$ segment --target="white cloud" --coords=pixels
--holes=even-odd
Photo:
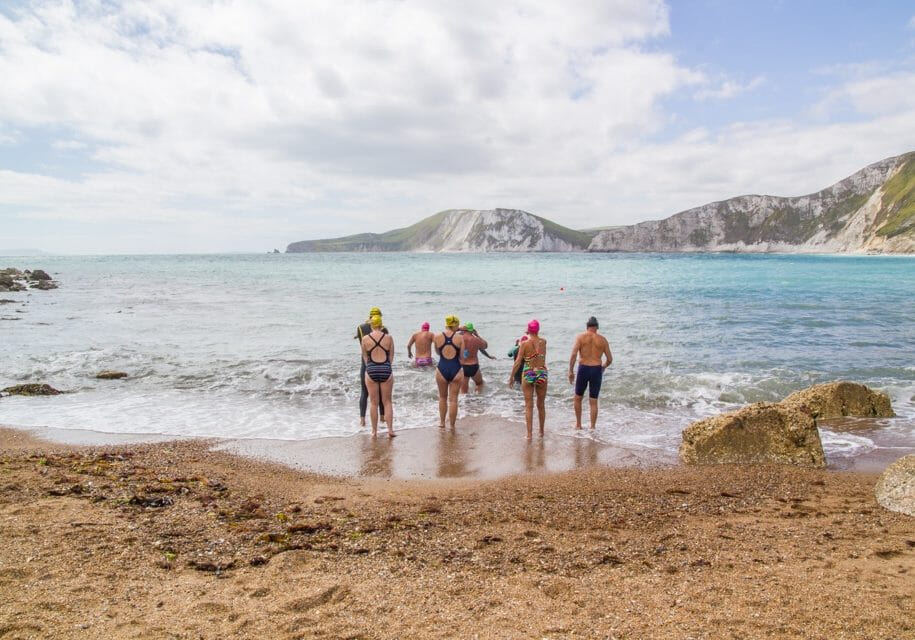
[[[715,99],[726,100],[734,97],[740,94],[751,91],[763,85],[765,79],[761,76],[757,76],[748,82],[742,83],[731,80],[725,80],[716,86],[705,86],[699,89],[694,93],[697,100]]]
[[[93,230],[50,250],[151,251],[237,249],[279,246],[303,238],[403,226],[445,207],[520,207],[576,227],[631,222],[746,191],[810,192],[870,161],[899,151],[900,140],[915,140],[908,98],[891,90],[892,81],[871,77],[891,106],[882,109],[849,84],[833,99],[871,119],[837,126],[765,122],[690,132],[669,142],[653,142],[671,120],[664,101],[682,91],[703,100],[726,99],[762,86],[762,77],[743,83],[705,77],[653,44],[670,31],[666,5],[659,0],[592,1],[570,4],[537,0],[406,3],[386,0],[188,2],[172,0],[79,3],[45,0],[0,12],[0,135],[21,144],[31,131],[57,137],[49,145],[70,157],[87,154],[78,179],[64,179],[8,164],[0,172],[0,218],[81,225]],[[56,241],[45,234],[27,244]]]

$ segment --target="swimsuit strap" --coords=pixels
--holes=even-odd
[[[534,358],[538,356],[543,356],[543,354],[539,352],[540,341],[539,337],[536,341],[532,340],[534,344],[534,353],[529,355],[524,358],[525,362],[528,362]]]
[[[442,333],[444,341],[441,347],[436,347],[437,350],[442,358],[446,360],[454,360],[458,359],[459,353],[457,346],[453,343],[453,339],[457,332],[453,332],[450,336],[445,334],[444,330]],[[455,355],[451,358],[446,358],[443,353],[444,346],[452,346],[455,350]]]
[[[379,340],[375,339],[371,334],[366,335],[376,344],[366,351],[370,361],[376,364],[383,364],[372,361],[371,354],[376,348],[381,348],[385,352],[386,356],[385,362],[388,362],[390,358],[390,354],[388,349],[384,348],[381,344]],[[385,338],[382,336],[382,340]]]

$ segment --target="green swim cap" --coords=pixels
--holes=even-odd
[[[474,327],[473,323],[469,322],[467,322],[466,324],[465,322],[465,327],[468,332],[472,332],[474,331]]]

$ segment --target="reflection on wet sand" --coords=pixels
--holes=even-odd
[[[574,467],[581,468],[595,466],[599,463],[599,453],[601,445],[591,437],[575,437],[573,446],[574,456]]]
[[[348,438],[328,438],[305,441],[245,440],[226,441],[213,447],[279,462],[293,467],[330,475],[346,476],[446,479],[467,478],[497,478],[524,473],[546,473],[593,466],[649,466],[676,463],[675,455],[664,456],[654,449],[613,446],[589,437],[548,432],[544,438],[525,439],[523,425],[505,419],[489,417],[461,418],[455,431],[435,428],[402,429],[394,441],[384,437],[373,438],[365,432]]]
[[[441,478],[457,478],[476,474],[467,474],[467,458],[472,453],[473,443],[469,437],[452,430],[439,429],[437,476]]]
[[[393,440],[389,438],[378,438],[364,437],[361,444],[362,462],[360,468],[359,475],[364,476],[391,477],[393,473]]]
[[[524,443],[523,456],[523,467],[526,472],[535,472],[544,470],[545,466],[545,443],[543,438],[539,438],[535,440],[528,440]]]

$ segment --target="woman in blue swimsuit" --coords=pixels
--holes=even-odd
[[[458,406],[458,397],[463,377],[462,367],[459,361],[459,354],[463,345],[463,337],[456,332],[461,323],[456,316],[450,315],[445,318],[445,331],[434,335],[434,343],[440,357],[435,375],[439,393],[440,428],[445,428],[445,417],[447,412],[451,428],[455,428]]]
[[[373,437],[377,435],[378,416],[379,402],[384,406],[384,413],[382,418],[387,424],[389,438],[396,437],[393,428],[393,408],[391,403],[393,383],[392,361],[391,355],[395,351],[392,337],[383,331],[383,324],[382,317],[374,314],[370,319],[372,331],[363,337],[362,341],[363,359],[365,363],[365,382],[369,392],[370,400],[370,413]]]

